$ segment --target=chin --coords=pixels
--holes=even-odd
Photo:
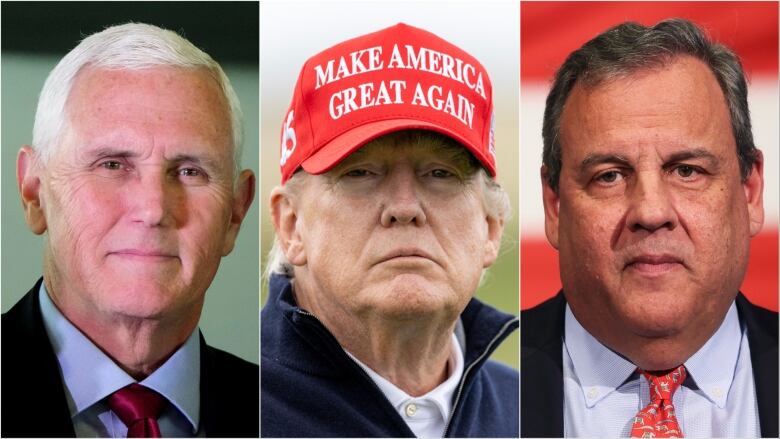
[[[396,275],[387,285],[382,286],[383,291],[378,294],[379,299],[374,305],[377,309],[381,309],[384,314],[401,319],[418,318],[445,312],[454,312],[457,316],[457,295],[448,285],[430,281],[426,277],[413,274]]]
[[[652,338],[668,337],[680,332],[692,321],[696,310],[690,301],[683,300],[679,301],[680,293],[677,293],[679,303],[669,302],[669,298],[674,298],[675,292],[668,292],[668,294],[656,294],[651,297],[638,297],[639,300],[635,303],[624,304],[618,312],[623,318],[626,327],[630,329],[636,335]]]
[[[131,287],[114,291],[118,295],[113,295],[106,306],[113,314],[129,317],[152,319],[157,319],[170,316],[176,308],[181,307],[179,294],[165,287],[153,282],[139,282]]]

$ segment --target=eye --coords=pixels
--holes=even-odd
[[[441,179],[453,177],[455,174],[445,169],[432,169],[434,170],[430,171],[430,175],[435,178],[441,178]]]
[[[344,176],[351,177],[364,177],[368,176],[372,174],[369,170],[365,169],[357,168],[359,169],[354,169],[350,170],[343,174]]]
[[[179,176],[186,177],[199,177],[203,175],[202,171],[198,169],[194,168],[180,168],[177,172]]]
[[[173,171],[172,175],[185,184],[194,185],[201,185],[209,182],[209,176],[207,172],[201,168],[189,166],[180,166]]]
[[[597,175],[595,178],[595,180],[602,183],[611,184],[623,179],[624,177],[620,171],[616,170],[609,170]]]
[[[679,176],[683,178],[689,179],[694,177],[699,174],[700,174],[700,170],[693,166],[687,165],[682,165],[675,167],[673,171]]]
[[[110,170],[119,170],[123,169],[123,165],[124,164],[119,161],[115,160],[107,160],[100,163],[99,162],[99,166],[105,169]]]

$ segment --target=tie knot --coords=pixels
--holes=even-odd
[[[667,373],[662,375],[657,375],[649,373],[645,371],[641,371],[648,381],[650,386],[651,401],[671,401],[675,392],[686,378],[686,372],[685,367],[681,365]]]
[[[108,398],[108,404],[110,408],[122,421],[130,430],[137,421],[155,420],[159,417],[167,402],[163,396],[153,390],[139,384],[134,383],[115,392]]]

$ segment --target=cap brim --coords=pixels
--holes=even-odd
[[[326,144],[310,157],[302,162],[303,169],[310,174],[321,174],[330,170],[348,156],[369,142],[384,135],[403,130],[416,129],[430,130],[452,138],[461,144],[478,159],[491,175],[495,176],[495,170],[479,150],[467,140],[452,131],[435,124],[413,119],[394,119],[371,122],[358,126],[338,136]]]

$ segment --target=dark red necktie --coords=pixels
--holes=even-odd
[[[136,383],[120,389],[108,397],[108,404],[110,408],[122,421],[128,427],[127,438],[162,438],[157,420],[164,408],[167,402],[163,396],[153,390]]]
[[[684,366],[679,366],[666,374],[659,376],[650,374],[644,371],[640,371],[649,381],[651,402],[634,417],[632,428],[631,437],[650,438],[684,438],[683,434],[679,426],[672,401],[673,396],[675,392],[686,378],[686,371]]]

